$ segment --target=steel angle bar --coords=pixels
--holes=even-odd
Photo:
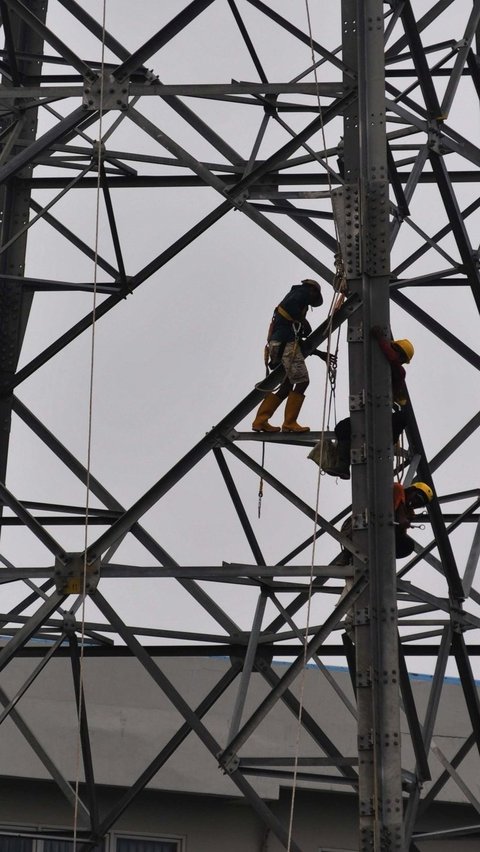
[[[467,275],[469,279],[472,292],[476,305],[480,310],[480,278],[479,271],[473,256],[473,251],[449,177],[445,166],[444,159],[430,150],[429,157],[447,215],[452,225],[452,231]]]
[[[119,271],[120,282],[123,286],[127,286],[125,267],[117,228],[113,206],[107,177],[103,160],[100,161],[100,184],[103,192],[105,205],[117,264]]]
[[[243,172],[243,174],[248,174],[254,166],[258,153],[266,132],[270,119],[270,115],[266,114],[263,117],[253,145],[251,151],[250,156]]]
[[[273,21],[278,24],[293,36],[301,41],[309,47],[313,47],[313,49],[334,66],[342,71],[345,75],[353,80],[355,79],[355,74],[347,65],[336,57],[335,53],[327,50],[314,39],[311,41],[310,36],[302,31],[265,4],[260,0],[248,0],[249,3],[263,13]]]
[[[0,255],[4,253],[10,246],[33,226],[43,215],[47,211],[60,201],[63,196],[79,182],[90,169],[90,165],[88,165],[68,183],[62,191],[49,202],[47,204],[37,216],[30,220],[5,243],[0,246]]]
[[[480,426],[480,410],[458,432],[429,462],[429,466],[432,473],[440,467]]]
[[[396,199],[399,219],[403,220],[407,216],[409,216],[409,209],[406,196],[401,182],[399,178],[397,168],[389,142],[387,140],[387,154],[388,172],[389,180],[393,190]]]
[[[233,578],[254,577],[261,583],[264,577],[309,577],[312,572],[311,566],[307,565],[282,566],[276,565],[267,566],[262,563],[254,565],[224,563],[220,565],[196,566],[175,565],[167,566],[147,566],[111,563],[101,565],[101,577],[132,577],[136,578],[149,577],[160,577],[193,578],[204,581],[211,580],[216,582]],[[313,569],[313,576],[345,579],[350,574],[346,565],[315,565]],[[44,571],[43,577],[47,574],[48,569],[39,569]],[[0,579],[4,573],[0,572]]]
[[[334,237],[322,228],[316,222],[312,222],[309,218],[305,221],[306,215],[309,217],[312,213],[307,210],[307,214],[300,208],[296,208],[288,199],[278,200],[271,198],[271,204],[273,208],[270,212],[275,213],[275,208],[291,218],[301,227],[303,228],[312,236],[334,253],[337,249],[337,243]],[[333,272],[325,267],[324,268],[322,277],[331,284],[333,281]],[[328,214],[327,218],[334,220],[332,214]]]
[[[156,662],[151,659],[148,653],[97,589],[92,594],[92,598],[109,623],[115,626],[119,634],[138,660],[190,727],[197,735],[214,759],[217,759],[221,749],[220,745],[162,671]],[[238,769],[233,768],[229,773],[230,780],[237,786],[259,815],[285,845],[288,841],[288,835],[284,827],[244,778]],[[302,852],[296,843],[292,842],[291,846],[292,852]]]
[[[448,763],[448,769],[444,763],[445,770],[437,779],[431,787],[426,795],[420,802],[418,811],[419,815],[423,815],[430,806],[437,798],[440,792],[450,779],[452,774],[447,770],[451,768],[456,769],[470,751],[475,744],[475,733],[470,734],[451,760]]]
[[[398,572],[397,577],[401,578],[417,564],[423,559],[441,573],[444,574],[442,563],[435,557],[431,556],[430,551],[436,547],[436,541],[434,538],[427,546],[423,547],[419,545],[415,544],[415,550],[417,555],[411,560]],[[480,503],[477,499],[464,513],[456,516],[454,520],[447,529],[447,533],[449,534],[460,525],[472,517],[472,513]],[[476,594],[475,590],[471,588],[470,592],[471,596]],[[442,515],[443,519],[446,520],[448,516]],[[477,520],[475,515],[474,521],[476,524]]]
[[[399,274],[409,267],[417,260],[429,251],[430,246],[425,244],[415,251],[392,271],[392,275],[397,278]],[[461,219],[465,220],[480,207],[480,198],[478,198],[461,211]],[[451,232],[453,226],[449,223],[435,233],[432,238],[437,242]],[[425,147],[425,156],[422,166],[422,170],[429,151]],[[456,266],[450,273],[458,271]]]
[[[432,23],[453,3],[453,0],[438,0],[417,22],[416,27],[419,34]],[[408,47],[408,38],[406,34],[400,37],[386,52],[386,62],[398,56],[404,47]],[[401,2],[399,5],[400,11],[403,4]]]
[[[14,707],[9,714],[11,720],[16,726],[63,794],[66,799],[74,808],[78,808],[79,819],[81,826],[85,826],[90,823],[89,812],[82,800],[62,774],[41,744],[37,739],[23,718]],[[5,707],[9,702],[9,698],[0,686],[0,701]]]
[[[439,120],[442,116],[441,109],[428,64],[425,55],[416,21],[413,12],[410,0],[404,0],[400,16],[405,29],[405,36],[410,49],[413,61],[427,109],[431,118]]]
[[[421,179],[428,155],[428,148],[425,144],[419,151],[413,164],[413,168],[408,176],[403,193],[408,208],[408,204],[412,199],[413,195]],[[402,223],[398,216],[391,223],[390,238],[390,249],[394,246]],[[397,180],[401,184],[401,179],[400,174],[397,170]]]
[[[103,26],[74,0],[59,0],[59,3],[66,9],[97,38],[100,42],[104,42],[106,47],[116,56],[123,61],[127,60],[131,53],[107,31],[104,30]]]
[[[409,299],[403,292],[393,289],[391,292],[391,299],[410,315],[423,325],[443,342],[470,364],[477,369],[480,369],[480,356],[473,350],[465,344],[438,322],[432,318],[429,314]]]
[[[60,635],[51,646],[47,648],[40,662],[30,674],[17,691],[14,697],[5,704],[3,710],[0,714],[0,725],[9,716],[10,712],[14,709],[18,702],[36,679],[51,658],[56,652],[60,646],[65,640],[65,634]]]
[[[243,769],[247,767],[258,767],[263,766],[268,767],[283,766],[285,767],[297,765],[302,767],[311,766],[338,766],[342,765],[351,766],[358,764],[358,757],[344,757],[338,758],[330,757],[304,757],[300,756],[296,757],[286,756],[282,757],[245,757],[239,758],[239,766]]]
[[[7,665],[19,649],[23,647],[35,633],[48,619],[51,613],[57,609],[66,596],[62,595],[57,592],[53,592],[49,599],[44,602],[33,615],[28,618],[23,626],[0,651],[0,672]]]
[[[87,796],[89,804],[92,832],[96,834],[98,830],[99,819],[98,808],[98,803],[95,792],[95,781],[92,755],[85,700],[85,695],[77,637],[72,633],[68,635],[71,657],[71,664],[77,710],[77,714],[79,729],[79,736],[82,754]]]
[[[366,562],[366,557],[361,554],[354,546],[351,540],[345,535],[340,532],[328,521],[313,509],[275,477],[234,444],[228,441],[225,445],[228,450],[255,473],[263,477],[268,484],[276,490],[304,514],[312,520],[340,544],[351,552],[362,562]]]
[[[60,545],[25,508],[21,502],[17,500],[13,494],[7,489],[3,483],[0,483],[0,501],[4,506],[8,506],[23,523],[49,551],[62,561],[65,559],[65,553],[63,549]]]
[[[463,635],[458,631],[454,629],[452,636],[452,647],[460,677],[462,688],[474,735],[475,735],[477,748],[480,754],[480,701],[471,666],[468,656],[467,649]]]
[[[95,314],[92,312],[88,314],[68,331],[49,346],[39,355],[18,371],[13,382],[13,387],[16,387],[92,325],[94,317],[96,322],[124,299],[128,291],[132,292],[151,275],[159,269],[199,236],[220,218],[227,213],[231,206],[228,202],[224,202],[176,241],[167,249],[135,275],[130,278],[126,287],[121,290],[118,295],[111,296],[96,307]]]
[[[314,654],[312,658],[322,674],[336,693],[353,718],[357,718],[357,712],[355,708],[349,700],[329,670],[322,662],[318,655]],[[295,623],[286,610],[281,604],[277,597],[273,595],[272,601],[279,611],[285,622],[289,624],[291,628],[296,634],[300,641],[304,644],[305,638],[305,631],[302,631]]]
[[[263,83],[267,83],[267,77],[254,46],[244,22],[238,10],[235,0],[228,0],[228,4],[233,15],[248,51],[260,79]]]
[[[227,763],[247,740],[251,734],[297,677],[313,654],[317,652],[325,640],[366,587],[368,582],[366,576],[360,576],[354,582],[352,588],[348,591],[343,600],[338,602],[334,610],[327,618],[324,623],[306,646],[303,654],[294,661],[272,691],[261,703],[228,746],[228,750],[222,754],[222,763]]]
[[[421,237],[424,242],[424,244],[435,251],[449,263],[451,268],[455,269],[457,265],[453,257],[446,252],[442,247],[421,228],[416,223],[414,220],[407,216],[404,220],[406,224],[417,234]]]
[[[214,447],[213,452],[226,486],[231,498],[240,522],[254,557],[259,565],[265,565],[265,560],[244,507],[232,476],[222,452],[218,447]]]
[[[137,50],[132,53],[112,74],[120,83],[139,69],[145,60],[148,60],[189,24],[213,2],[213,0],[193,0],[189,4]]]
[[[442,115],[448,115],[460,81],[465,64],[466,64],[472,41],[476,34],[480,18],[480,4],[478,0],[474,0],[473,5],[463,38],[458,48],[453,70],[452,71],[443,98],[441,107]]]
[[[470,49],[467,55],[467,64],[470,75],[475,88],[476,94],[480,99],[480,74],[478,64],[477,54]]]
[[[9,11],[6,6],[4,0],[1,0],[0,5],[1,21],[4,32],[6,53],[7,53],[10,78],[15,86],[20,85],[20,75],[17,62],[16,47],[14,41]]]
[[[474,164],[478,168],[480,165],[480,148],[472,143],[471,141],[460,134],[447,124],[442,123],[441,132],[439,138],[442,149],[447,153],[455,153],[464,159]],[[474,180],[478,180],[478,172],[474,171],[472,176]]]
[[[192,731],[191,725],[184,723],[165,745],[126,792],[103,818],[98,830],[99,835],[102,836],[113,826],[128,807],[146,787],[149,782],[166,763],[179,748]],[[241,661],[232,660],[230,667],[208,694],[196,708],[194,712],[199,719],[203,718],[233,683],[241,670]]]
[[[58,281],[42,279],[35,279],[25,279],[24,289],[34,293],[57,292],[63,293],[68,292],[86,292],[92,294],[95,288],[97,293],[109,296],[118,292],[119,287],[113,284],[106,284],[99,281],[96,285],[92,282],[88,282]],[[8,276],[2,276],[3,279]]]
[[[75,247],[85,254],[88,258],[95,262],[116,281],[120,272],[115,268],[99,254],[97,253],[79,238],[62,223],[58,220],[46,212],[44,208],[33,199],[30,199],[30,206],[34,211],[42,215],[43,219],[63,236]]]
[[[4,165],[0,167],[0,184],[2,184],[7,180],[19,172],[24,166],[34,164],[36,157],[41,154],[53,143],[65,136],[68,132],[73,130],[77,125],[81,126],[86,123],[91,123],[96,119],[89,112],[87,115],[83,106],[77,108],[66,117],[61,120],[52,128],[13,157]]]
[[[236,735],[239,729],[244,711],[247,694],[255,662],[262,622],[265,612],[266,605],[268,598],[263,590],[258,598],[247,646],[237,694],[234,705],[231,712],[231,719],[229,731],[227,737],[227,743]]]
[[[431,775],[429,767],[427,754],[422,737],[422,733],[409,675],[408,669],[406,665],[403,649],[399,639],[399,665],[400,687],[404,711],[407,721],[416,760],[416,776],[420,784],[431,779]]]
[[[90,491],[108,507],[122,512],[126,511],[92,474],[88,474],[87,470],[35,416],[28,409],[18,398],[14,396],[12,408],[21,418],[49,448],[85,485],[88,480]],[[192,581],[185,580],[180,583],[210,614],[217,622],[223,626],[227,633],[238,633],[238,627],[206,593]],[[171,557],[140,525],[136,524],[131,529],[132,534],[162,563],[168,565],[177,565]]]
[[[133,524],[166,493],[192,468],[216,446],[221,438],[226,435],[260,402],[264,395],[263,391],[254,389],[229,412],[226,416],[156,483],[102,536],[88,548],[88,558],[91,559],[98,550],[98,556],[113,543],[126,530],[130,530]],[[359,300],[354,297],[347,301],[335,315],[332,327],[336,328],[344,319],[358,308]],[[324,323],[310,335],[306,343],[307,354],[325,340],[328,335],[327,327]],[[276,368],[268,377],[261,380],[264,391],[274,388],[280,376],[283,376],[283,368]],[[239,451],[228,441],[228,447],[234,454]],[[337,539],[340,534],[332,527],[332,533]]]
[[[427,705],[423,730],[423,742],[426,753],[429,752],[441,697],[448,658],[451,645],[451,631],[450,626],[445,626],[442,632],[442,637]],[[410,794],[405,813],[405,840],[407,847],[412,835],[417,818],[421,794],[421,785],[417,785]]]
[[[326,266],[283,231],[272,223],[246,201],[248,187],[255,184],[258,179],[275,166],[275,155],[264,162],[238,181],[232,186],[227,184],[223,179],[215,175],[173,140],[160,130],[151,122],[135,110],[129,109],[128,117],[196,174],[208,185],[212,187],[229,200],[231,206],[238,209],[254,221],[281,244],[327,281],[331,281],[333,277],[332,272]],[[279,154],[288,146],[292,146],[292,151],[300,146],[299,135],[296,139],[280,150]],[[303,132],[309,134],[314,123],[318,130],[318,121],[316,120]]]
[[[316,540],[326,533],[321,529],[314,532],[314,535],[310,536],[296,547],[295,549],[278,561],[278,565],[289,563],[295,557],[304,551],[308,547],[312,545],[314,539]],[[343,520],[351,511],[351,504],[350,504],[331,519],[330,523],[334,525]]]
[[[450,615],[451,608],[447,599],[436,596],[427,591],[416,586],[410,582],[399,579],[397,579],[397,587],[399,592],[408,600],[422,602],[431,605],[433,609],[442,611]]]
[[[85,78],[89,80],[94,79],[95,75],[91,68],[82,60],[57,36],[19,0],[4,0],[4,3],[20,18],[46,42],[52,47],[74,68]]]
[[[301,706],[299,701],[293,694],[290,689],[286,689],[279,697],[295,718],[300,721],[302,726],[312,739],[332,761],[338,762],[337,767],[340,775],[344,777],[345,781],[356,788],[358,781],[358,776],[351,764],[344,763],[342,754],[318,723],[308,711],[305,706]],[[271,667],[260,660],[257,669],[267,682],[273,692],[279,685],[281,680]],[[230,752],[231,743],[227,748]]]
[[[458,268],[447,268],[449,269],[439,270],[430,274],[401,278],[396,278],[391,281],[390,286],[392,290],[407,288],[424,287],[451,287],[453,288],[469,286],[467,279],[457,274]]]
[[[421,831],[417,832],[413,835],[415,840],[441,840],[475,834],[480,834],[480,824],[474,825],[460,826],[457,828],[447,829],[435,831]]]
[[[242,767],[242,773],[249,776],[262,778],[285,779],[291,782],[292,786],[297,781],[328,785],[329,786],[336,784],[340,786],[353,786],[355,790],[358,785],[351,780],[337,775],[329,774],[331,775],[311,772],[304,772],[297,770],[293,772],[288,770],[262,769],[254,767]]]
[[[468,556],[464,574],[462,582],[466,595],[469,596],[471,591],[472,586],[475,575],[477,569],[480,556],[480,519],[477,524],[473,540]]]
[[[460,775],[453,767],[451,762],[449,762],[439,747],[432,741],[431,750],[439,761],[445,768],[450,778],[457,786],[461,790],[465,797],[475,809],[480,814],[480,800],[476,798],[468,784],[464,782]]]

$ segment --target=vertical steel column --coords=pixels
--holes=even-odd
[[[393,523],[393,457],[391,419],[392,404],[390,368],[369,330],[375,325],[389,332],[389,241],[387,156],[385,115],[383,9],[381,0],[343,0],[342,10],[344,62],[358,74],[358,99],[345,113],[344,159],[346,185],[343,190],[344,234],[342,239],[350,293],[358,293],[364,306],[350,318],[348,332],[349,350],[352,486],[353,543],[368,556],[369,584],[355,605],[356,690],[358,706],[359,791],[360,850],[402,850],[401,766],[399,724],[398,656],[396,618],[396,586]],[[355,559],[354,574],[365,568]]]
[[[5,482],[6,474],[13,396],[11,390],[12,382],[16,369],[33,297],[31,292],[26,293],[22,283],[1,277],[4,274],[23,276],[25,268],[25,258],[27,233],[18,238],[0,257],[0,482]],[[26,188],[21,179],[32,175],[32,168],[29,164],[18,174],[0,187],[0,244],[4,245],[28,221],[30,205],[30,190]],[[35,140],[37,129],[37,107],[22,111],[22,101],[12,98],[13,113],[0,117],[0,131],[4,138],[10,129],[13,143],[9,152],[12,157],[20,150],[15,144],[16,134],[21,135],[22,142]],[[16,51],[25,56],[34,55],[42,56],[44,40],[14,15],[3,9],[5,17],[3,24]],[[15,79],[18,75],[40,73],[40,62],[35,59],[22,59],[16,63],[11,75]],[[32,0],[28,7],[40,20],[45,21],[48,0]],[[10,83],[9,78],[5,73],[1,83],[7,87]]]

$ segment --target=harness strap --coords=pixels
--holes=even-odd
[[[276,312],[283,318],[293,323],[299,321],[294,319],[281,305],[278,305],[275,309]],[[305,309],[304,315],[306,314],[306,310]]]

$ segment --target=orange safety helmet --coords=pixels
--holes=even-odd
[[[393,345],[397,346],[401,350],[405,357],[408,364],[413,359],[414,352],[414,348],[412,343],[407,339],[401,339],[399,340],[394,340]]]

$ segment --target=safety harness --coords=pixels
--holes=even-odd
[[[279,346],[276,356],[275,362],[272,361],[270,354],[270,343],[272,338],[276,314],[280,315],[284,319],[291,322],[295,338],[295,344],[297,344],[299,339],[302,326],[302,320],[296,320],[294,319],[282,305],[278,305],[275,309],[269,327],[267,334],[267,342],[264,348],[264,361],[267,372],[277,366],[281,361],[285,346],[285,342]],[[304,308],[302,319],[306,316],[307,308]]]

